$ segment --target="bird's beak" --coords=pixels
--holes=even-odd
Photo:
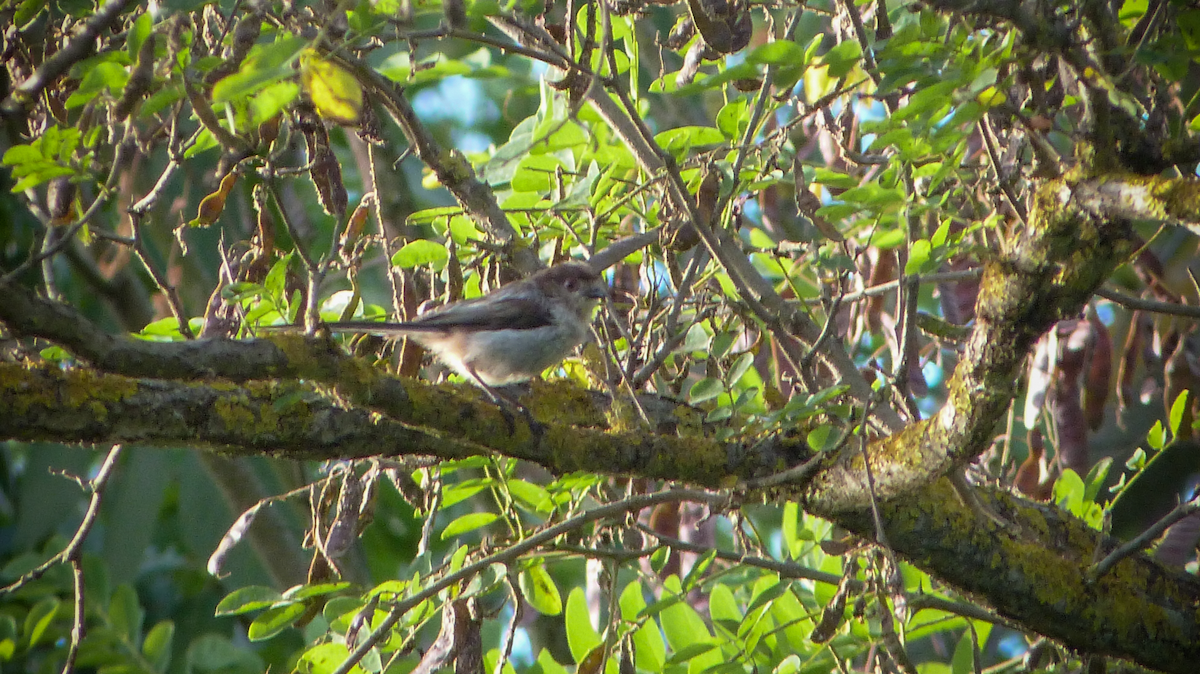
[[[609,296],[608,288],[602,279],[592,284],[586,289],[584,294],[586,298],[598,300]]]

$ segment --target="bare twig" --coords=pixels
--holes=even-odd
[[[1169,527],[1186,517],[1200,510],[1200,496],[1189,501],[1182,503],[1135,538],[1120,546],[1098,563],[1092,566],[1088,572],[1088,579],[1093,582],[1102,577],[1118,563],[1123,559],[1142,550],[1164,533]]]
[[[1131,309],[1194,318],[1200,318],[1200,306],[1193,306],[1147,299],[1138,297],[1107,288],[1099,287],[1094,294]]]
[[[80,524],[71,540],[62,551],[32,570],[26,573],[9,585],[0,589],[0,598],[12,593],[40,578],[51,568],[60,563],[81,560],[82,545],[94,524],[100,509],[105,485],[115,469],[122,450],[122,445],[117,444],[111,448],[96,477],[87,484],[92,493],[88,507]]]

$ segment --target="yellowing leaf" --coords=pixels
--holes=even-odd
[[[320,116],[343,125],[355,125],[358,121],[363,107],[363,96],[361,88],[352,74],[342,67],[320,57],[315,51],[308,50],[301,57],[301,76],[303,87],[313,102]]]

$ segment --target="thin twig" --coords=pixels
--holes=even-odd
[[[837,586],[843,580],[840,575],[817,570],[798,564],[740,553],[716,550],[715,557],[722,560],[767,570],[788,578],[800,578]],[[665,536],[641,523],[636,523],[636,528],[645,534],[656,538],[661,544],[676,550],[703,555],[714,550],[710,547],[687,542],[680,539]],[[860,591],[865,586],[861,581],[851,580],[850,587],[855,591]]]
[[[1131,309],[1192,318],[1200,318],[1200,306],[1193,306],[1147,299],[1138,297],[1100,286],[1094,293],[1099,296]]]
[[[1169,527],[1186,517],[1200,510],[1200,496],[1181,504],[1138,536],[1113,551],[1109,555],[1089,569],[1088,574],[1089,581],[1094,582],[1102,577],[1118,563],[1123,559],[1142,550],[1164,533]]]
[[[92,493],[89,505],[80,524],[71,540],[62,551],[34,569],[28,572],[9,585],[0,589],[0,597],[13,593],[29,583],[41,578],[49,569],[60,563],[79,559],[83,544],[98,516],[105,486],[116,466],[122,450],[122,445],[118,444],[111,448],[97,475],[88,485]]]

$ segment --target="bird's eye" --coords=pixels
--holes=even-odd
[[[569,291],[575,291],[578,286],[578,279],[567,279],[564,284],[566,289]]]

